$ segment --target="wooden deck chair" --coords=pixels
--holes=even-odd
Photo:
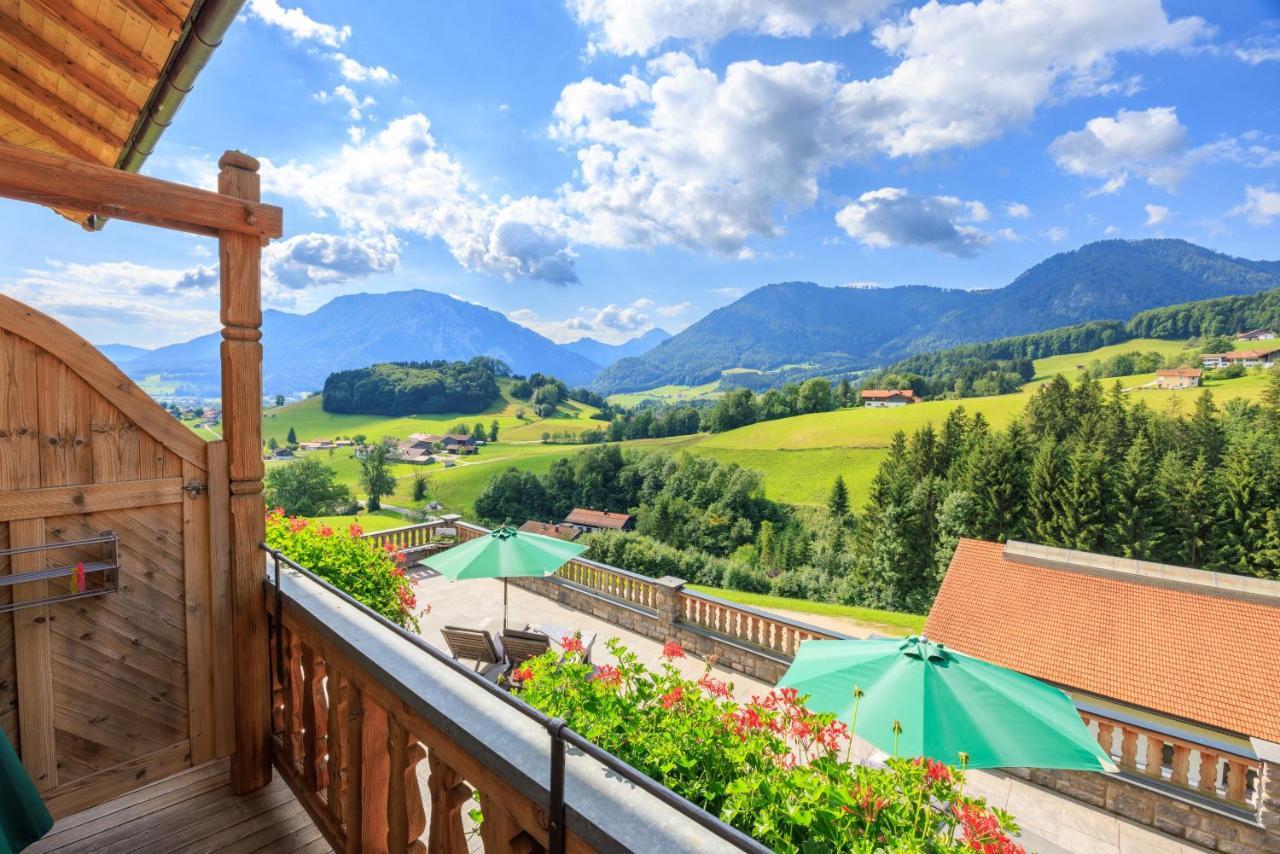
[[[455,660],[463,659],[475,661],[475,671],[483,673],[487,676],[499,674],[507,668],[501,645],[495,643],[493,638],[487,630],[446,626],[441,631],[450,652]]]
[[[537,632],[506,629],[501,634],[502,645],[511,666],[517,668],[530,659],[538,656],[548,651],[550,647],[550,639],[545,635]]]

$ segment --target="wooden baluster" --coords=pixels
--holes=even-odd
[[[303,754],[302,735],[303,725],[302,714],[303,698],[302,669],[300,647],[292,632],[286,632],[285,664],[286,668],[286,685],[284,709],[285,726],[284,731],[284,749],[289,768],[296,773]]]
[[[462,808],[471,799],[472,791],[462,780],[453,769],[440,760],[435,751],[428,751],[429,772],[428,785],[431,800],[429,850],[435,854],[463,854],[468,848],[462,821]]]
[[[388,851],[393,853],[421,854],[427,850],[419,839],[426,827],[426,816],[416,771],[417,766],[425,755],[425,751],[414,736],[407,732],[394,715],[387,714],[389,773],[386,808],[388,829],[387,843]]]
[[[361,805],[360,809],[362,849],[370,854],[382,854],[387,851],[388,829],[388,813],[387,809],[390,774],[390,756],[387,746],[388,721],[386,711],[365,696],[363,706],[361,785]]]
[[[1174,743],[1171,780],[1175,784],[1186,786],[1188,784],[1189,772],[1190,749],[1187,745]]]
[[[319,755],[317,733],[317,711],[316,694],[317,688],[315,674],[317,662],[314,652],[309,645],[302,643],[301,648],[302,685],[301,704],[303,757],[302,775],[308,789],[313,792],[320,791],[317,769]]]
[[[363,703],[361,693],[356,685],[346,679],[344,687],[344,702],[345,706],[343,787],[341,811],[342,821],[347,837],[349,854],[357,854],[362,851],[362,826],[363,738]]]
[[[1119,762],[1120,766],[1127,770],[1136,771],[1136,757],[1139,734],[1137,730],[1125,725],[1122,729],[1121,754]]]
[[[1147,731],[1147,748],[1146,763],[1143,770],[1146,775],[1159,779],[1163,779],[1163,753],[1164,741]]]
[[[1097,736],[1097,741],[1107,755],[1111,757],[1114,738],[1114,725],[1109,722],[1099,720],[1099,726]]]
[[[1219,763],[1219,755],[1215,752],[1202,748],[1198,748],[1199,757],[1198,780],[1198,787],[1200,791],[1216,796],[1218,779]]]
[[[480,830],[485,852],[510,852],[510,854],[531,854],[542,849],[502,806],[482,791],[480,795],[480,804],[484,817]]]
[[[1228,759],[1226,799],[1234,803],[1241,804],[1247,803],[1246,787],[1248,771],[1248,767],[1245,763],[1232,759]]]
[[[341,804],[341,793],[343,769],[342,759],[343,753],[343,729],[340,722],[344,720],[344,711],[342,707],[345,701],[341,687],[342,679],[330,663],[326,662],[325,694],[327,711],[326,726],[326,755],[324,765],[324,773],[326,785],[326,796],[328,811],[340,825],[343,815]]]

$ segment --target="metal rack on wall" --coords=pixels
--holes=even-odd
[[[106,531],[97,536],[78,540],[54,542],[41,545],[0,549],[0,558],[43,552],[51,552],[74,548],[88,549],[97,546],[101,547],[101,559],[80,561],[0,576],[0,589],[41,581],[52,582],[53,591],[44,596],[19,602],[0,603],[0,614],[27,608],[118,592],[119,586],[119,542],[116,532]],[[58,582],[66,579],[65,585]]]

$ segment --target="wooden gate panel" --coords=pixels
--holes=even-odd
[[[12,619],[0,615],[0,727],[11,743],[17,745],[19,741],[18,728],[18,702],[16,682],[16,665]],[[9,545],[8,522],[0,522],[0,550],[7,549]],[[0,591],[0,605],[8,605],[11,601],[11,589],[4,586]],[[10,571],[8,557],[0,554],[0,575],[7,575]],[[0,439],[0,445],[5,440]]]
[[[206,444],[151,401],[88,343],[49,318],[0,295],[0,547],[74,541],[112,530],[119,536],[119,592],[0,615],[0,726],[11,736],[56,816],[77,810],[200,761],[230,753],[231,690],[227,463],[224,443]],[[0,575],[101,558],[100,546],[0,557]],[[48,587],[63,590],[65,580],[0,588],[0,603],[35,599]]]

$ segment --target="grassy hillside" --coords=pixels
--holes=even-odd
[[[665,404],[683,403],[698,400],[713,399],[721,395],[719,379],[698,386],[676,385],[666,385],[640,392],[612,394],[607,399],[612,404],[625,407],[633,407],[649,401]]]
[[[322,409],[322,397],[316,396],[281,407],[273,407],[264,412],[263,440],[274,437],[282,444],[290,428],[294,429],[300,442],[363,434],[372,440],[387,436],[406,437],[413,432],[444,433],[459,422],[469,425],[479,422],[487,427],[496,418],[500,429],[499,438],[504,441],[539,441],[543,432],[576,432],[601,426],[602,422],[592,421],[589,417],[597,411],[594,407],[571,401],[561,405],[554,416],[542,420],[533,415],[533,407],[527,402],[518,400],[510,395],[511,381],[504,378],[498,382],[503,396],[481,414],[452,413],[399,417],[327,413]],[[521,409],[526,413],[523,420],[516,416]]]
[[[1059,372],[1075,380],[1090,363],[1133,350],[1178,354],[1188,347],[1185,342],[1141,339],[1090,351],[1036,360],[1036,378],[1018,393],[953,401],[932,401],[901,408],[879,409],[853,408],[758,423],[727,432],[624,443],[632,449],[660,447],[697,454],[759,470],[764,475],[767,495],[776,500],[804,506],[824,503],[837,473],[846,479],[855,508],[863,504],[876,471],[896,430],[910,433],[930,422],[938,427],[954,407],[961,404],[971,413],[981,412],[994,427],[1003,427],[1020,414],[1034,388]],[[302,440],[363,432],[372,437],[447,430],[453,423],[499,420],[501,440],[447,469],[440,464],[423,467],[431,479],[431,499],[439,501],[450,511],[471,516],[474,502],[492,477],[510,464],[535,473],[545,473],[556,459],[579,452],[584,446],[540,444],[541,432],[586,429],[601,423],[589,420],[591,408],[573,403],[551,419],[520,422],[513,416],[520,403],[507,398],[485,415],[395,419],[372,416],[329,415],[320,410],[318,397],[267,412],[268,434],[282,438],[292,424]],[[1155,380],[1155,373],[1102,380],[1105,387],[1117,382],[1159,410],[1178,400],[1187,412],[1199,390],[1167,391],[1141,387]],[[1257,399],[1265,386],[1267,377],[1257,371],[1233,380],[1205,380],[1220,404],[1232,398]],[[341,481],[355,488],[359,467],[350,450],[339,450],[324,460],[336,470]],[[399,489],[385,503],[409,507],[413,474],[419,467],[400,465],[394,467]],[[683,392],[707,393],[706,387],[692,387]],[[665,394],[682,393],[673,386]]]

